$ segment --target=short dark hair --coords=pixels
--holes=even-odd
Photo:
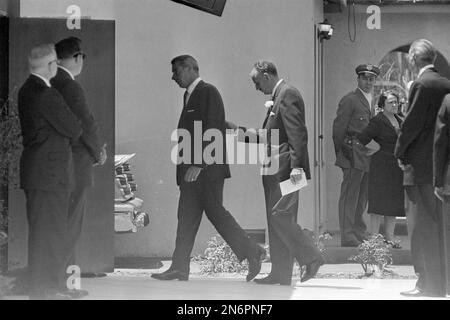
[[[398,103],[400,99],[398,93],[392,90],[389,90],[382,93],[379,98],[378,105],[379,108],[383,108],[385,107],[385,103],[389,95],[395,96],[397,100]]]
[[[70,58],[79,53],[81,54],[82,53],[81,48],[81,39],[80,39],[76,37],[70,37],[62,40],[55,44],[55,48],[58,59],[65,59]]]
[[[172,65],[179,64],[184,67],[188,67],[189,66],[193,68],[196,72],[199,72],[199,68],[198,63],[196,59],[189,55],[181,55],[172,59],[171,63]]]
[[[274,63],[268,61],[262,60],[258,60],[254,65],[254,69],[258,71],[260,73],[267,73],[275,76],[279,76],[278,75],[277,69]]]

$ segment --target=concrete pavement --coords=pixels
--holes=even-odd
[[[100,299],[115,300],[119,299],[132,300],[248,300],[386,300],[402,300],[407,298],[400,296],[399,292],[409,290],[414,287],[415,280],[347,279],[313,279],[303,284],[298,281],[293,281],[293,286],[289,287],[283,286],[262,286],[253,282],[247,283],[244,277],[240,279],[232,278],[205,278],[193,277],[187,282],[175,281],[163,282],[152,279],[147,276],[143,277],[121,276],[110,276],[105,278],[95,279],[82,279],[82,285],[84,289],[89,290],[90,294],[86,299],[96,300]]]
[[[391,268],[395,273],[406,279],[349,279],[362,274],[362,267],[357,264],[328,264],[321,267],[317,278],[300,284],[299,277],[295,277],[290,287],[276,285],[272,286],[259,285],[253,282],[246,283],[245,275],[227,274],[208,276],[200,275],[198,265],[191,263],[191,274],[189,282],[175,281],[160,281],[150,278],[151,273],[165,271],[170,265],[170,261],[163,261],[163,268],[153,270],[121,269],[105,278],[93,279],[82,279],[83,288],[89,290],[90,294],[86,299],[128,299],[165,300],[411,300],[400,295],[400,291],[407,291],[414,287],[416,280],[412,266],[395,266]],[[270,263],[264,263],[259,277],[266,275],[270,270]],[[418,298],[424,300],[428,300],[431,298]]]
[[[103,278],[81,278],[82,289],[87,289],[90,293],[85,300],[223,300],[355,300],[411,300],[400,295],[399,293],[413,288],[416,281],[412,266],[393,266],[392,270],[403,279],[354,279],[362,273],[362,268],[357,264],[328,264],[321,267],[317,278],[301,284],[298,276],[294,278],[291,287],[275,285],[267,286],[245,281],[245,274],[227,274],[211,276],[203,276],[199,274],[199,265],[191,264],[191,274],[189,282],[175,281],[158,281],[150,277],[152,273],[165,271],[170,265],[170,261],[163,261],[163,267],[159,269],[119,269]],[[259,277],[265,276],[270,269],[270,264],[264,263]],[[7,298],[10,299],[26,299],[25,295]],[[419,300],[428,300],[433,299],[423,297]]]

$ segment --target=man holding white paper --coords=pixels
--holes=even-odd
[[[268,155],[271,161],[269,170],[263,171],[263,182],[265,197],[269,236],[269,242],[272,268],[268,277],[253,280],[260,284],[272,284],[291,285],[294,257],[302,266],[306,265],[306,271],[302,276],[301,281],[303,282],[313,278],[324,261],[323,257],[311,238],[305,234],[300,226],[296,223],[299,200],[299,193],[291,191],[305,185],[310,177],[310,171],[307,144],[307,129],[305,123],[305,109],[302,97],[298,90],[278,77],[276,66],[272,62],[264,61],[258,61],[253,67],[250,76],[257,90],[271,96],[271,100],[266,103],[268,111],[262,127],[268,136],[253,142],[259,142],[263,141],[266,145]],[[286,195],[282,195],[280,184],[292,184],[287,187]],[[246,128],[238,127],[232,123],[228,122],[228,127],[235,129],[246,130]]]

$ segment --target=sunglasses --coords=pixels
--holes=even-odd
[[[81,55],[84,61],[87,57],[86,54],[82,52],[78,52],[74,54],[73,57],[76,58]]]

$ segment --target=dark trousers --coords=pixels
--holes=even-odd
[[[311,238],[304,233],[302,229],[297,223],[297,213],[299,201],[298,196],[298,192],[291,193],[282,197],[278,179],[274,176],[263,176],[263,183],[265,195],[267,221],[268,225],[270,258],[272,266],[270,274],[282,282],[288,282],[292,279],[293,265],[293,259],[296,258],[300,265],[306,265],[318,259],[322,259],[321,253]]]
[[[251,239],[239,225],[233,217],[223,206],[223,195],[224,179],[219,179],[215,181],[210,181],[201,174],[196,182],[190,183],[182,182],[180,186],[180,195],[178,209],[178,224],[175,249],[172,258],[172,262],[171,269],[189,273],[190,256],[201,221],[203,212],[214,226],[218,232],[231,248],[240,262],[247,258],[258,255],[259,245]]]
[[[444,264],[443,268],[445,272],[446,286],[446,291],[447,295],[450,295],[450,199],[447,199],[443,205],[443,210],[442,214],[443,222],[441,229],[442,235],[441,240],[443,244],[444,259],[442,259]]]
[[[431,185],[424,185],[406,186],[407,201],[411,202],[411,206],[417,210],[416,221],[411,238],[411,252],[415,270],[419,275],[419,279],[418,284],[424,291],[436,294],[443,295],[445,291],[446,284],[445,267],[445,248],[444,241],[442,207],[441,203],[434,194],[434,187]]]
[[[359,242],[365,239],[366,226],[363,219],[363,214],[367,206],[368,198],[368,173],[354,168],[349,169],[343,169],[343,181],[341,185],[341,190],[339,202],[339,220],[341,235],[341,244],[345,244],[347,242]]]
[[[30,295],[39,295],[49,291],[57,291],[61,286],[65,286],[61,282],[64,277],[66,258],[66,237],[69,194],[66,190],[53,191],[33,190],[25,190],[28,224],[29,228],[28,243],[28,256]]]
[[[77,185],[72,191],[70,195],[68,216],[67,239],[68,246],[67,249],[67,261],[68,259],[67,266],[74,265],[76,264],[76,247],[79,240],[81,236],[82,231],[83,221],[86,209],[87,193],[87,187],[83,185]]]

